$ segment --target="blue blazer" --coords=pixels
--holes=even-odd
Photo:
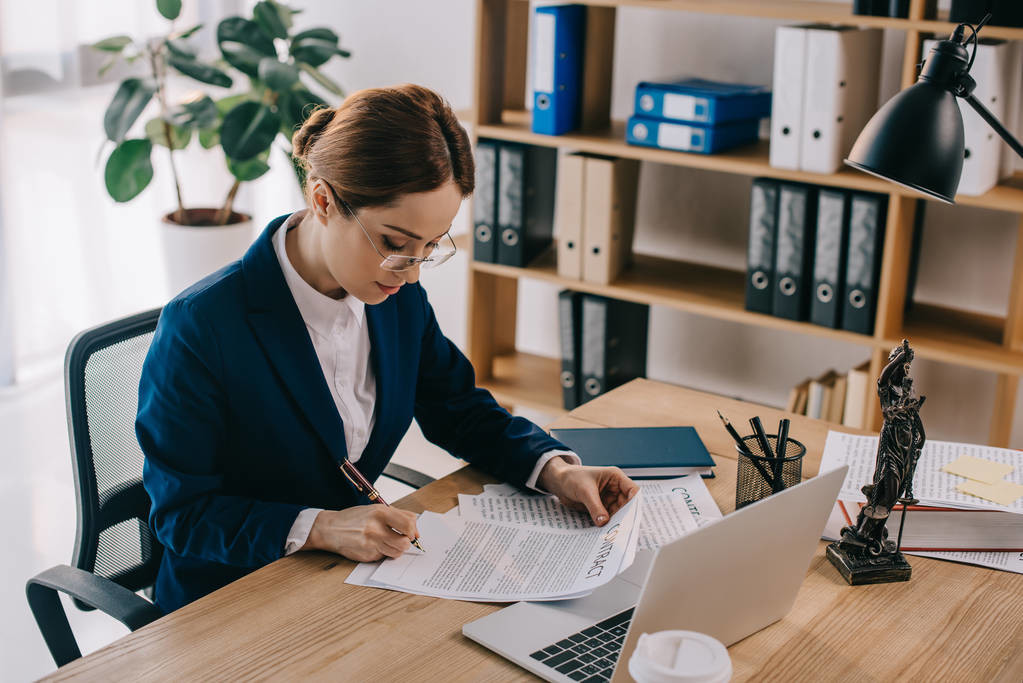
[[[300,511],[307,507],[338,509],[368,502],[357,494],[337,467],[347,454],[342,424],[302,318],[282,274],[271,240],[285,217],[274,219],[242,258],[184,291],[164,308],[141,374],[136,432],[145,457],[143,481],[152,502],[150,525],[165,549],[155,589],[156,602],[165,612],[176,609],[282,556],[287,534]],[[423,287],[409,284],[380,304],[365,307],[377,388],[376,423],[357,467],[370,481],[377,479],[415,417],[428,440],[505,481],[524,484],[541,453],[566,448],[529,421],[509,415],[484,389],[476,388],[474,372],[466,357],[441,333]]]

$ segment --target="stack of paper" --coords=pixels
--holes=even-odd
[[[443,515],[427,512],[419,517],[418,528],[427,553],[410,550],[400,558],[357,565],[345,583],[445,598],[502,602],[564,599],[584,596],[630,566],[637,550],[654,548],[722,516],[698,474],[675,479],[640,481],[641,492],[602,527],[594,527],[588,515],[564,507],[555,497],[525,493],[509,485],[486,485],[483,495],[459,495],[459,506]]]
[[[1023,452],[970,444],[928,440],[923,448],[914,477],[913,492],[923,506],[941,509],[945,519],[943,531],[949,545],[936,541],[933,549],[912,549],[905,543],[914,524],[924,522],[934,511],[916,511],[911,507],[906,517],[904,546],[907,553],[980,565],[1023,574],[1023,552],[959,551],[946,551],[954,540],[956,548],[986,549],[1007,533],[1023,545],[1023,499],[1010,494],[1023,494]],[[833,513],[825,530],[825,538],[837,539],[841,529],[865,499],[860,488],[871,481],[875,465],[878,437],[829,432],[822,457],[821,471],[827,471],[848,463],[849,469]],[[889,537],[894,541],[898,534],[898,513],[894,513],[888,524]],[[963,513],[964,524],[956,526],[948,522],[949,514],[954,515],[956,511]],[[956,527],[973,537],[956,537]],[[983,526],[970,525],[971,520],[988,520]]]

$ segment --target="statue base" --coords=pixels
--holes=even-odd
[[[842,547],[837,541],[828,545],[826,553],[828,559],[839,571],[849,585],[859,585],[906,581],[910,580],[912,568],[901,552],[888,553],[875,556],[866,551],[855,548]]]

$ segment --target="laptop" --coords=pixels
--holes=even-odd
[[[588,683],[630,680],[626,666],[640,634],[677,629],[707,633],[728,646],[784,617],[791,609],[848,469],[845,465],[738,510],[653,551],[639,551],[632,566],[584,598],[550,602],[520,602],[463,626],[463,634],[548,681],[584,681]]]

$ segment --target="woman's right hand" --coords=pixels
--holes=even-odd
[[[364,562],[376,561],[385,557],[398,558],[411,546],[410,539],[419,538],[416,523],[417,516],[413,513],[384,505],[371,504],[347,508],[339,511],[325,510],[318,513],[302,550],[323,550],[336,553],[355,561]]]

